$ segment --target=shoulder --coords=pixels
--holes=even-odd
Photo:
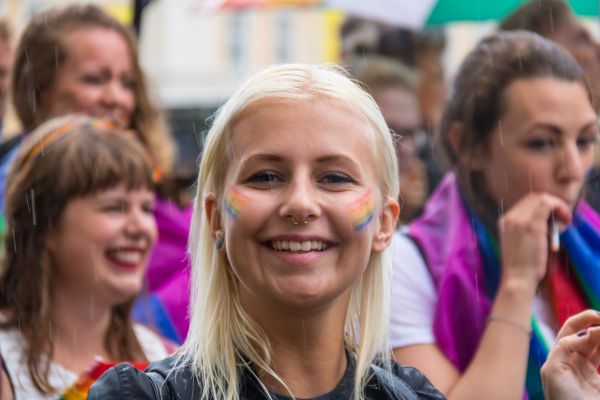
[[[128,363],[120,364],[110,369],[99,378],[90,389],[87,399],[94,400],[169,400],[194,398],[194,393],[198,393],[197,385],[194,383],[193,374],[190,366],[182,363],[179,356],[172,356],[157,362],[151,363],[144,372],[137,369]]]
[[[403,367],[392,361],[391,370],[386,369],[379,365],[372,365],[374,385],[369,383],[370,388],[378,387],[382,391],[386,392],[390,394],[390,399],[399,399],[397,398],[416,400],[442,400],[446,398],[437,390],[421,372],[414,368],[407,367]]]
[[[424,262],[416,245],[403,232],[397,231],[394,236],[393,268],[391,286],[391,314],[390,327],[391,343],[393,348],[401,347],[414,344],[435,343],[433,332],[433,317],[437,300],[437,291],[428,269]]]

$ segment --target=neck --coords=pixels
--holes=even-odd
[[[288,388],[296,398],[310,398],[325,394],[334,389],[344,375],[347,365],[344,343],[344,331],[349,294],[342,300],[321,308],[296,312],[269,307],[264,304],[260,305],[261,313],[255,313],[252,306],[245,307],[253,319],[262,327],[267,327],[266,331],[271,349],[272,362],[271,367],[286,384],[288,389],[268,374],[260,374],[262,382],[277,393],[289,395]]]
[[[94,303],[94,298],[88,295],[70,293],[67,288],[54,288],[52,301],[53,315],[52,321],[53,327],[54,361],[75,373],[80,373],[88,369],[93,363],[95,357],[99,356],[105,359],[110,358],[105,345],[105,336],[109,326],[111,314],[111,305]]]

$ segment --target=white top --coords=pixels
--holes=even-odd
[[[393,243],[393,263],[391,297],[391,346],[395,348],[419,344],[435,344],[435,337],[433,331],[434,314],[437,301],[437,291],[427,266],[418,248],[414,242],[405,235],[405,231],[395,231]],[[532,311],[538,322],[541,332],[549,347],[554,344],[557,331],[549,303],[543,295],[539,294],[534,297]]]
[[[23,347],[23,339],[19,332],[15,328],[10,330],[0,330],[0,353],[4,359],[7,371],[13,383],[15,391],[15,400],[55,400],[57,395],[46,395],[39,393],[33,384],[24,361]],[[147,328],[137,324],[133,326],[135,333],[145,354],[149,361],[156,361],[168,356],[167,350],[161,338]],[[50,362],[49,381],[50,385],[56,389],[58,394],[62,394],[77,381],[78,375],[73,372],[66,369],[55,362]]]

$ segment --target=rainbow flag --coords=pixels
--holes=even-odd
[[[366,227],[372,220],[374,216],[374,209],[373,211],[374,202],[371,190],[370,189],[358,199],[350,204],[348,207],[348,213],[349,213],[353,223],[355,231],[360,231]]]
[[[235,188],[230,188],[227,194],[225,204],[226,209],[229,215],[235,218],[237,217],[241,208],[248,204],[249,200],[247,196],[246,196]]]
[[[77,382],[67,389],[67,391],[57,400],[85,400],[92,384],[106,371],[117,364],[103,361],[98,359],[89,370],[85,372],[78,378]],[[149,363],[147,362],[132,362],[131,364],[136,368],[143,371]]]

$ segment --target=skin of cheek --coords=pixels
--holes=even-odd
[[[227,192],[225,200],[225,207],[228,214],[231,218],[236,219],[241,209],[245,207],[249,203],[250,199],[235,188],[234,187],[230,187]]]
[[[347,213],[351,220],[355,231],[358,232],[362,231],[374,220],[374,200],[372,190],[368,189],[364,194],[347,206]]]

